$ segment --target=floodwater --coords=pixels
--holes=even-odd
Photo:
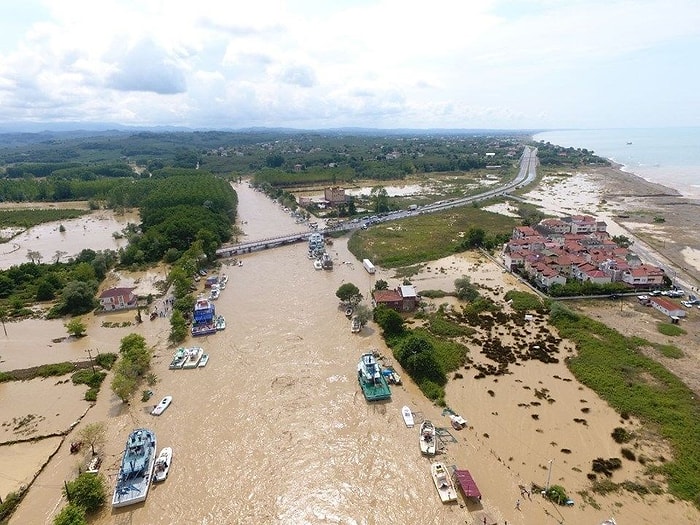
[[[7,243],[0,244],[0,269],[6,269],[29,261],[27,255],[29,250],[36,251],[41,254],[41,262],[48,263],[54,261],[58,252],[62,252],[61,260],[77,255],[83,249],[103,250],[108,249],[116,250],[127,245],[126,239],[115,239],[112,234],[123,230],[129,222],[140,222],[137,215],[131,214],[116,216],[109,212],[97,211],[79,218],[42,224],[31,228],[18,235]],[[65,229],[62,233],[60,230],[62,224]]]

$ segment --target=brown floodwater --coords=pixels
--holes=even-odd
[[[27,254],[29,250],[36,251],[41,254],[41,261],[47,263],[55,260],[57,252],[62,252],[61,260],[77,255],[83,249],[103,250],[108,249],[116,250],[127,245],[126,239],[117,239],[113,237],[113,233],[122,231],[129,222],[139,223],[138,215],[133,214],[115,215],[107,211],[97,211],[79,218],[42,224],[31,228],[13,238],[7,243],[0,244],[0,269],[6,269],[14,265],[18,265],[29,261]],[[62,225],[66,231],[59,231]]]

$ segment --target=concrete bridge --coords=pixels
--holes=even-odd
[[[341,228],[333,228],[335,229],[317,230],[311,230],[306,232],[289,234],[285,235],[245,242],[223,246],[216,251],[217,257],[222,258],[230,257],[256,251],[304,241],[307,241],[310,235],[317,232],[322,234],[333,231],[345,231]]]

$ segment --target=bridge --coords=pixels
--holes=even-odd
[[[507,194],[520,187],[533,181],[536,177],[537,149],[526,147],[521,157],[519,173],[514,180],[498,188],[493,188],[485,192],[472,196],[455,199],[441,203],[429,204],[415,210],[398,211],[377,220],[377,222],[384,222],[421,214],[434,212],[465,205],[497,196]],[[323,234],[335,232],[343,232],[358,229],[367,223],[359,222],[344,222],[330,228],[290,234],[228,245],[223,246],[216,251],[217,257],[224,258],[295,243],[308,240],[309,236],[317,231]]]

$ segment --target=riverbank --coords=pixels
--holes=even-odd
[[[360,353],[372,349],[389,354],[373,322],[358,335],[352,334],[334,293],[343,282],[354,282],[362,291],[370,289],[375,279],[384,279],[393,287],[400,284],[393,271],[380,268],[370,277],[347,251],[345,239],[335,240],[331,251],[335,264],[333,272],[315,272],[302,244],[246,255],[242,267],[224,267],[230,282],[215,306],[227,319],[228,329],[215,335],[187,342],[205,347],[211,357],[206,369],[168,371],[172,350],[167,345],[168,319],[156,319],[138,327],[154,350],[155,398],[173,394],[173,404],[160,419],[149,415],[153,402],[122,405],[106,388],[81,424],[106,420],[108,432],[103,469],[111,489],[128,431],[144,425],[156,430],[160,446],[174,447],[174,466],[166,483],[156,486],[145,504],[121,510],[105,509],[95,523],[118,523],[127,519],[135,523],[338,523],[475,523],[485,512],[500,523],[531,524],[561,523],[589,525],[614,515],[620,523],[698,523],[697,510],[664,494],[643,496],[627,492],[585,498],[576,492],[586,488],[591,458],[619,456],[619,448],[609,435],[617,425],[639,431],[638,422],[624,421],[593,393],[575,382],[563,362],[573,349],[563,341],[558,348],[558,362],[547,364],[532,360],[513,363],[507,375],[476,378],[474,368],[465,369],[447,385],[447,404],[470,422],[467,430],[453,431],[441,408],[431,405],[410,381],[395,389],[390,403],[366,404],[355,380],[355,366]],[[429,461],[418,452],[417,431],[405,428],[400,411],[404,404],[412,409],[418,421],[427,418],[449,431],[438,459],[471,471],[484,496],[480,503],[469,501],[466,507],[441,505],[429,474]],[[420,289],[453,289],[455,279],[465,274],[491,290],[518,288],[519,283],[491,262],[465,254],[430,262],[412,281]],[[75,462],[64,443],[21,505],[11,523],[48,523],[63,504],[60,486],[75,473]],[[289,218],[261,194],[238,187],[241,219],[257,216],[265,227]],[[563,485],[574,499],[574,507],[558,508],[535,494],[526,500],[519,487],[546,483],[551,467],[551,482]],[[132,328],[107,329],[91,318],[85,343],[113,349]],[[613,480],[635,479],[643,466],[626,461]],[[640,450],[651,457],[669,454],[657,445],[641,441]],[[41,333],[28,333],[26,344],[49,351]],[[475,348],[471,352],[472,366],[489,361]],[[503,327],[502,341],[513,345],[514,333]],[[256,238],[255,221],[247,221],[247,234]],[[539,319],[533,321],[532,336],[544,327]]]

